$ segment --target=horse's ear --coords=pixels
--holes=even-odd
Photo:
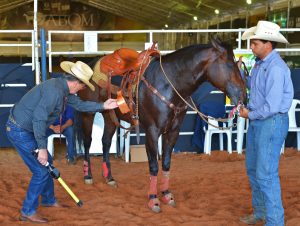
[[[226,51],[224,47],[222,46],[222,42],[219,37],[217,37],[216,35],[211,37],[211,42],[212,46],[216,49],[221,53],[224,53]]]

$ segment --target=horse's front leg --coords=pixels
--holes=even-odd
[[[83,164],[84,180],[85,184],[93,184],[93,179],[91,169],[91,165],[89,152],[91,141],[91,139],[90,138],[86,138],[85,140],[84,138],[84,153],[85,151]]]
[[[153,211],[157,213],[161,211],[160,206],[160,202],[157,195],[157,185],[158,165],[157,157],[158,149],[158,133],[149,130],[147,131],[146,132],[146,148],[148,159],[150,174],[150,184],[148,194],[149,201],[148,203],[148,207]]]
[[[91,164],[89,152],[90,147],[92,139],[91,136],[92,132],[92,128],[94,115],[84,114],[83,115],[82,121],[83,119],[82,127],[83,131],[84,153],[83,169],[84,175],[84,180],[85,184],[93,184],[93,180],[91,168]]]
[[[162,199],[161,197],[162,202],[171,206],[175,207],[176,205],[173,194],[171,192],[169,188],[170,172],[171,159],[172,151],[174,147],[179,133],[179,129],[175,129],[175,130],[170,131],[163,135],[163,139],[162,137],[163,142],[162,165],[162,174],[160,186],[160,191],[162,195]]]
[[[105,123],[104,131],[102,139],[103,151],[103,161],[102,165],[103,175],[105,179],[107,184],[114,187],[117,187],[117,183],[116,182],[112,176],[110,160],[109,155],[109,151],[111,146],[112,138],[115,132],[116,128],[116,126],[112,123],[110,124],[107,120]]]

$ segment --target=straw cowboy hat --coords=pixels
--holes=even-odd
[[[242,36],[242,40],[251,39],[259,39],[264,40],[277,42],[284,43],[288,43],[288,42],[284,36],[279,32],[280,26],[274,23],[267,21],[259,21],[257,25],[248,29],[244,32]]]
[[[60,67],[66,72],[74,76],[84,83],[93,91],[95,91],[95,88],[89,81],[91,78],[93,74],[93,70],[86,64],[80,61],[78,61],[75,63],[68,61],[63,61],[62,63],[61,61]]]

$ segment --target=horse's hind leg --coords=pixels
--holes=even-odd
[[[157,195],[157,184],[158,164],[157,160],[158,146],[158,133],[155,129],[151,129],[149,127],[147,131],[146,129],[146,149],[148,157],[149,166],[150,172],[150,184],[148,193],[149,203],[148,201],[148,206],[152,211],[157,213],[161,211],[160,206],[160,202]]]
[[[177,139],[179,131],[179,129],[175,129],[164,134],[163,139],[163,146],[162,165],[162,176],[160,186],[160,191],[162,195],[162,199],[161,197],[162,202],[171,206],[175,207],[175,202],[173,194],[170,192],[169,187],[170,173],[171,157],[172,151]]]
[[[109,151],[111,146],[112,138],[115,132],[116,128],[116,127],[113,122],[109,121],[111,120],[106,120],[105,122],[104,131],[102,139],[103,151],[103,164],[102,162],[103,175],[105,179],[107,184],[115,187],[118,185],[112,176],[110,160],[109,155]]]

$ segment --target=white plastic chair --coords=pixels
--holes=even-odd
[[[125,131],[126,132],[124,129],[120,128],[120,135],[119,133],[120,139],[120,154],[122,155],[124,149],[125,155],[125,162],[129,162],[130,146],[130,136],[137,136],[134,134],[135,135],[129,133],[128,131],[127,136],[128,137],[124,138]],[[161,135],[158,140],[158,151],[161,156],[162,153],[162,140]],[[124,121],[120,121],[120,123],[123,127],[127,128],[131,125],[128,122]],[[145,133],[141,133],[140,136],[145,136]]]
[[[226,134],[227,136],[227,150],[231,155],[232,151],[232,142],[231,144],[232,138],[232,128],[223,130],[213,127],[215,126],[219,127],[218,121],[214,120],[209,118],[208,121],[209,122],[207,130],[205,127],[203,128],[205,133],[204,148],[204,153],[207,154],[211,154],[211,150],[212,134],[219,134],[219,138],[220,150],[223,150],[223,134]],[[224,122],[222,126],[226,126]],[[230,125],[230,122],[228,122],[228,125]]]
[[[292,104],[290,108],[288,113],[289,117],[289,127],[288,131],[291,132],[296,132],[297,134],[297,150],[300,151],[300,127],[297,127],[296,118],[296,107],[299,103],[300,105],[300,100],[294,99],[293,98]],[[284,141],[281,151],[281,155],[282,154],[284,153],[285,143]]]
[[[237,122],[236,130],[232,131],[232,133],[236,133],[237,134],[236,141],[236,149],[238,154],[242,154],[243,150],[243,147],[244,133],[247,133],[248,128],[249,124],[249,120],[239,116],[238,115]]]
[[[53,157],[54,155],[54,138],[60,138],[60,137],[65,139],[66,137],[62,134],[53,134],[48,137],[47,145],[47,149],[51,156]]]

